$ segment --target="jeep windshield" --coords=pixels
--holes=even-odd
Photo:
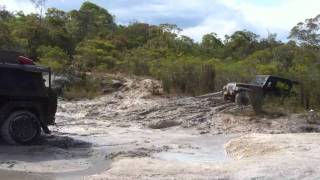
[[[260,86],[264,85],[268,78],[268,76],[256,76],[254,80],[250,82],[252,83],[251,84],[259,85]]]

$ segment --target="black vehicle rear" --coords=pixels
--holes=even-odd
[[[57,98],[55,94],[51,89],[51,73],[49,68],[34,65],[30,59],[20,56],[17,57],[18,53],[13,53],[0,51],[0,58],[2,63],[0,63],[0,118],[2,139],[11,144],[29,144],[35,141],[40,135],[42,130],[46,133],[50,133],[47,125],[53,125],[55,121],[55,116],[57,105]],[[46,83],[43,77],[45,74],[49,77]]]

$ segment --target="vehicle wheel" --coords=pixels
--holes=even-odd
[[[223,96],[223,99],[225,102],[228,101],[228,97],[225,93]]]
[[[57,109],[57,93],[52,90],[53,89],[48,89],[49,102],[49,106],[48,113],[49,117],[47,121],[49,122],[46,122],[50,125],[53,125],[55,121],[55,116]]]
[[[241,92],[237,93],[235,97],[235,101],[236,105],[241,106],[248,106],[250,102],[249,96],[248,93],[243,91],[244,92]]]
[[[256,114],[260,114],[262,112],[263,100],[264,102],[263,92],[260,90],[255,90],[250,93],[250,101],[254,111],[255,111]]]
[[[1,133],[3,140],[4,140],[9,144],[19,144],[26,145],[31,143],[38,139],[40,135],[41,131],[40,124],[38,119],[33,113],[26,111],[16,111],[12,113],[11,113],[9,117],[6,119],[1,128]]]

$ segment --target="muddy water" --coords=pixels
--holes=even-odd
[[[221,135],[217,136],[209,135],[198,135],[191,131],[179,130],[174,128],[163,130],[154,130],[136,127],[126,128],[120,128],[111,128],[107,135],[93,136],[76,136],[74,135],[68,136],[68,143],[73,147],[64,147],[60,145],[67,142],[64,138],[59,137],[57,141],[45,146],[19,147],[2,146],[0,153],[1,163],[5,162],[10,163],[5,166],[2,163],[0,174],[2,179],[42,179],[46,180],[57,179],[77,179],[94,174],[98,174],[107,170],[111,167],[113,161],[116,161],[118,157],[128,157],[137,158],[147,156],[168,161],[176,161],[190,163],[222,163],[228,161],[228,159],[224,152],[223,146],[232,136],[227,136]],[[92,146],[85,146],[90,143]],[[39,162],[44,165],[38,165]],[[55,145],[60,146],[62,147],[55,147]]]
[[[237,136],[235,135],[214,135],[216,136],[208,135],[200,136],[191,138],[181,139],[178,143],[188,143],[190,146],[180,146],[179,149],[174,149],[167,152],[162,152],[154,154],[153,157],[168,161],[176,161],[186,163],[193,163],[191,164],[197,163],[202,164],[213,163],[217,164],[218,163],[225,163],[231,160],[227,155],[223,147],[225,143],[229,141],[232,138]]]

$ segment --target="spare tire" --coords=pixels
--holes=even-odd
[[[250,100],[248,92],[244,91],[237,93],[235,97],[235,101],[236,105],[241,106],[248,106],[250,102]]]

